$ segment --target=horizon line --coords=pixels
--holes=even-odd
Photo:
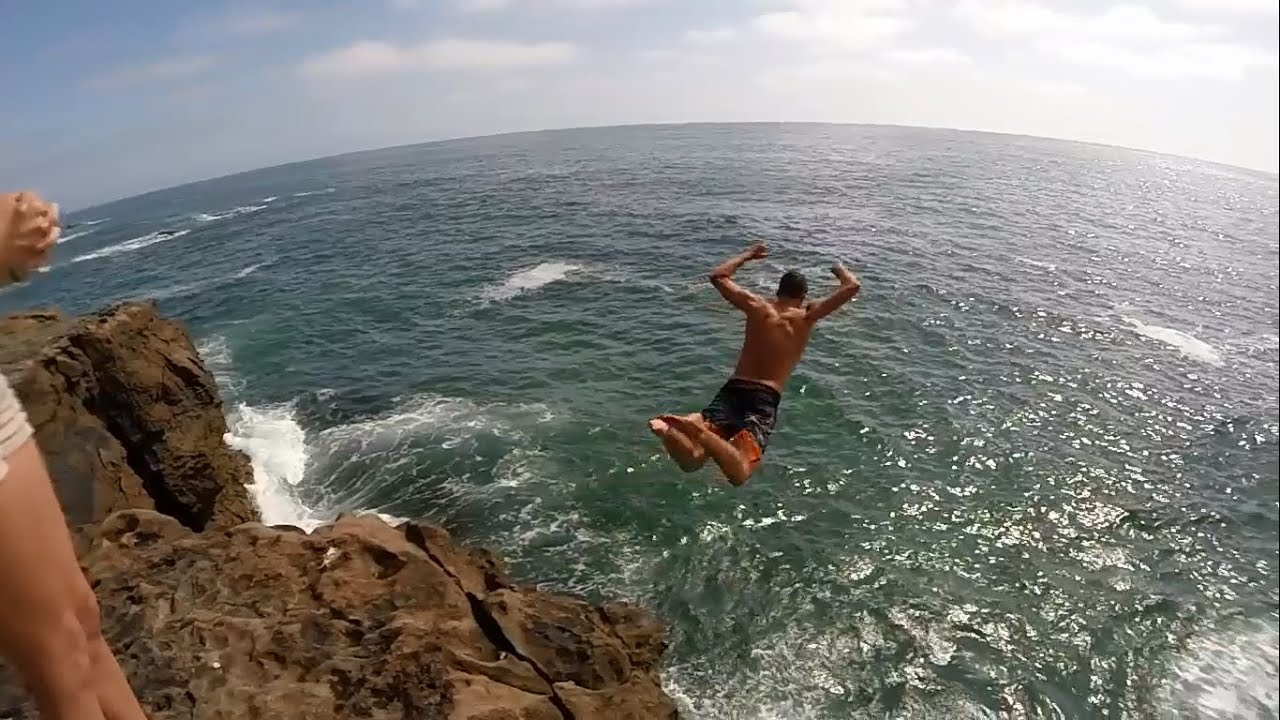
[[[707,126],[801,125],[929,130],[1039,140],[1119,150],[1196,162],[1280,179],[1280,168],[1273,170],[1243,166],[1194,156],[1087,140],[978,129],[896,123],[864,123],[827,121],[755,120],[751,121],[695,121],[628,123],[520,129],[470,135],[460,135],[382,146],[362,148],[245,169],[219,175],[201,178],[156,188],[67,210],[65,214],[80,213],[113,204],[181,188],[224,180],[262,171],[377,152],[456,142],[533,134],[614,129]]]

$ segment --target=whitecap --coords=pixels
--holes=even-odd
[[[274,201],[279,198],[277,197],[279,196],[270,196],[262,199],[261,202],[265,203],[269,203]]]
[[[334,192],[334,188],[328,188],[322,190],[295,192],[292,197],[305,197],[318,194],[326,194]]]
[[[57,243],[60,244],[71,241],[92,233],[94,231],[91,227],[90,229],[65,235],[58,238]]]
[[[1280,672],[1276,660],[1280,647],[1280,631],[1273,622],[1254,620],[1229,628],[1207,632],[1193,640],[1173,664],[1173,677],[1169,678],[1163,704],[1168,717],[1194,717],[1209,720],[1231,720],[1280,716],[1280,693],[1277,689]]]
[[[191,230],[172,231],[164,230],[150,233],[73,258],[70,262],[75,263],[101,258],[134,251],[152,245],[181,237],[188,234]]]
[[[252,264],[238,271],[227,279],[242,279],[252,274],[262,268],[270,264],[269,262]]]
[[[1057,268],[1056,264],[1035,260],[1023,257],[1017,257],[1015,260],[1024,264],[1050,271],[1056,271]]]
[[[247,277],[261,268],[270,264],[268,261],[247,266],[232,274],[217,277],[189,283],[183,283],[152,290],[148,290],[138,293],[135,297],[162,300],[184,296],[203,291],[222,284]]]
[[[199,341],[196,346],[196,350],[207,370],[211,373],[224,396],[233,399],[243,388],[243,382],[234,372],[230,347],[226,339],[219,335],[213,335]]]
[[[1190,358],[1218,366],[1223,364],[1221,353],[1213,346],[1181,330],[1148,324],[1128,317],[1123,319],[1134,327],[1135,332],[1143,336],[1166,344],[1177,349]]]
[[[482,295],[483,299],[494,301],[508,300],[524,293],[531,292],[556,282],[566,280],[569,275],[582,269],[581,265],[558,261],[548,261],[533,267],[511,273],[501,284],[486,289]]]
[[[194,216],[194,219],[203,223],[213,222],[229,218],[260,211],[269,207],[264,204],[262,205],[251,205],[241,206],[219,213],[199,213]]]

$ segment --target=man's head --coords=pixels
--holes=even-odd
[[[797,270],[792,269],[784,273],[780,280],[777,291],[777,295],[780,299],[797,300],[804,300],[807,295],[807,281],[804,275]]]

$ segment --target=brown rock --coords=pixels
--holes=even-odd
[[[645,611],[619,602],[599,606],[514,585],[498,557],[483,550],[460,547],[439,527],[416,522],[393,527],[374,516],[346,515],[310,534],[289,526],[267,527],[258,522],[245,486],[252,474],[246,457],[224,445],[226,426],[216,388],[181,325],[158,316],[150,304],[128,303],[76,321],[45,311],[0,320],[0,365],[26,406],[69,518],[78,555],[99,599],[105,633],[151,719],[220,720],[224,718],[420,720],[671,720],[677,713],[661,689],[657,670],[667,642],[665,625]],[[36,718],[27,698],[5,668],[0,666],[0,718]]]
[[[497,575],[487,575],[497,586],[482,595],[465,589],[459,577],[487,576],[441,529],[419,524],[392,528],[374,516],[345,516],[309,535],[250,523],[226,531],[193,533],[173,519],[152,511],[128,510],[104,520],[83,561],[98,592],[107,636],[152,720],[268,717],[278,720],[338,718],[476,720],[652,720],[676,718],[675,710],[661,689],[656,667],[666,643],[664,627],[641,609],[618,605],[600,609],[575,599],[512,586]],[[13,685],[0,681],[0,716],[35,717]],[[431,553],[408,539],[410,526],[430,538]],[[434,558],[438,554],[454,562],[450,571]]]
[[[179,519],[183,524],[198,531],[209,524],[232,525],[257,518],[245,485],[253,478],[247,457],[225,445],[226,422],[214,380],[202,365],[188,335],[178,322],[160,317],[151,303],[127,303],[74,321],[54,312],[30,312],[0,320],[0,366],[24,404],[71,524],[93,522],[124,508],[153,508]]]

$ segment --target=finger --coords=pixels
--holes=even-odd
[[[27,218],[19,227],[19,234],[26,236],[34,236],[40,238],[47,236],[55,225],[52,219],[46,214],[40,214]]]
[[[54,224],[49,230],[44,240],[40,243],[40,247],[44,248],[46,251],[56,245],[61,235],[61,226]]]

